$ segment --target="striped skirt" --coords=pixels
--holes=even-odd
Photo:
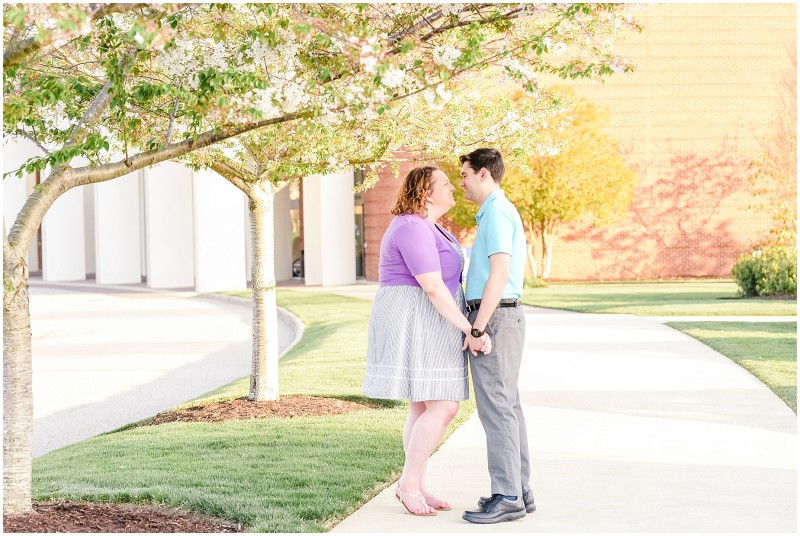
[[[387,286],[378,288],[369,322],[364,393],[370,398],[418,401],[439,400],[468,400],[467,358],[462,349],[464,335],[438,313],[422,288],[413,286]],[[464,295],[459,286],[456,302],[461,310],[465,310]]]

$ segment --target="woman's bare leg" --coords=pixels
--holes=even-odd
[[[423,402],[425,409],[409,427],[414,409],[410,410],[407,426],[411,430],[407,437],[404,430],[404,444],[406,455],[406,459],[403,472],[398,482],[400,489],[407,492],[420,491],[428,459],[435,448],[439,445],[446,429],[458,410],[458,402],[437,400]],[[410,510],[416,513],[429,513],[434,509],[427,505],[421,505],[412,500],[405,504]]]

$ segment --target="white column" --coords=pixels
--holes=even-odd
[[[139,171],[109,181],[96,184],[94,193],[96,281],[100,285],[141,283],[141,259]]]
[[[3,194],[4,222],[8,233],[28,197],[33,191],[35,180],[35,174],[26,174],[21,177],[11,176],[3,180]],[[27,160],[32,157],[41,155],[39,149],[31,142],[27,140],[17,140],[7,137],[4,141],[3,152],[3,172],[10,172],[16,170]],[[29,271],[37,271],[41,268],[38,256],[37,238],[33,237],[28,250],[27,262]]]
[[[177,288],[194,287],[194,263],[192,199],[192,170],[181,164],[170,162],[165,162],[146,170],[145,179],[147,286],[151,288]]]
[[[305,284],[329,286],[355,283],[355,220],[354,216],[353,171],[333,175],[313,176],[303,179],[305,273]]]
[[[60,196],[49,209],[42,222],[42,254],[43,258],[42,275],[44,281],[73,281],[86,279],[86,265],[84,219],[84,194],[81,188],[73,188]]]
[[[276,281],[284,281],[292,278],[292,229],[290,209],[290,187],[286,186],[274,196],[274,228],[275,236],[274,240],[275,258],[275,277]]]
[[[85,261],[87,274],[93,274],[97,275],[96,250],[96,239],[95,234],[96,230],[95,221],[95,189],[99,186],[95,184],[91,184],[80,187],[83,193],[84,215],[84,236],[86,257]],[[115,179],[109,182],[112,182],[120,179]],[[96,283],[101,283],[97,279]]]
[[[245,235],[242,223],[245,215],[242,200],[246,195],[214,171],[201,170],[194,173],[194,221],[195,243],[194,257],[195,261],[195,291],[210,292],[224,290],[246,290]]]

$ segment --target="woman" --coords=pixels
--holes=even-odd
[[[372,398],[409,400],[409,412],[403,434],[406,461],[395,495],[411,515],[435,515],[437,510],[451,510],[448,503],[430,494],[425,485],[424,476],[429,457],[441,440],[448,425],[458,411],[458,401],[468,399],[467,361],[463,349],[463,335],[470,332],[471,326],[464,314],[465,307],[461,281],[463,255],[456,238],[435,222],[456,204],[453,195],[454,187],[442,171],[432,166],[413,168],[404,181],[392,212],[395,216],[382,239],[379,270],[379,285],[369,323],[365,394]],[[491,352],[491,340],[484,334],[482,351]]]

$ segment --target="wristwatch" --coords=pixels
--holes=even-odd
[[[471,335],[475,338],[479,338],[483,336],[485,332],[473,327],[471,330]]]

